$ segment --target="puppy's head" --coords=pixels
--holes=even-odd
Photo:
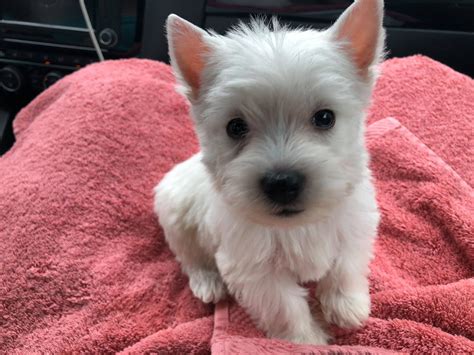
[[[274,21],[271,29],[261,21],[239,26],[224,36],[206,32],[174,15],[169,16],[167,26],[171,62],[181,88],[190,101],[205,164],[213,178],[217,189],[231,207],[258,223],[283,226],[300,224],[328,214],[367,173],[367,158],[363,140],[364,112],[368,104],[376,75],[376,66],[383,51],[384,31],[382,27],[383,0],[358,0],[347,9],[333,26],[324,31],[304,29],[292,30],[280,26]]]

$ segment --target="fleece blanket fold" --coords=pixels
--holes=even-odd
[[[174,79],[168,65],[145,60],[126,60],[95,64],[63,79],[42,94],[20,113],[15,120],[16,144],[0,161],[0,354],[59,353],[257,353],[346,352],[350,353],[431,352],[474,353],[473,274],[474,247],[473,230],[473,140],[474,85],[472,80],[423,56],[391,60],[384,64],[369,116],[368,142],[383,217],[371,272],[372,314],[364,328],[354,331],[332,328],[335,344],[327,347],[299,346],[280,341],[264,339],[241,309],[230,300],[215,306],[205,305],[193,297],[152,212],[152,188],[173,165],[192,155],[198,148],[186,102],[174,90]]]

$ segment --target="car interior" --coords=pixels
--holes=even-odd
[[[474,354],[474,0],[0,0],[0,354]]]

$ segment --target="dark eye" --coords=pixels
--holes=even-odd
[[[249,130],[248,126],[244,120],[240,118],[234,118],[227,124],[226,131],[229,137],[236,140],[241,139],[247,134]]]
[[[335,122],[335,115],[333,111],[326,109],[318,111],[313,115],[311,121],[313,125],[313,126],[317,128],[317,129],[326,130],[330,129],[334,126]]]

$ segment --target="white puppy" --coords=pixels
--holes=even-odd
[[[271,29],[260,21],[237,27],[224,36],[202,30],[174,15],[168,16],[167,27],[171,62],[181,88],[189,100],[202,152],[173,168],[155,188],[155,208],[169,244],[188,277],[193,294],[205,302],[217,302],[229,291],[269,336],[301,343],[326,344],[328,337],[320,324],[312,318],[307,299],[307,290],[299,284],[309,281],[318,281],[317,292],[326,321],[345,327],[360,326],[369,315],[370,305],[367,276],[379,218],[364,140],[365,110],[369,103],[379,61],[384,48],[383,0],[358,0],[347,9],[333,26],[324,31],[306,29],[290,30],[273,22]]]

